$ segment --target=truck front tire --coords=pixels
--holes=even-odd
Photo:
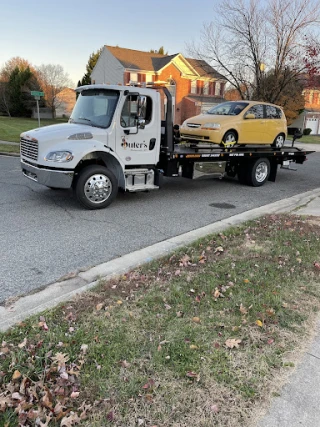
[[[118,183],[116,178],[112,172],[104,166],[94,165],[90,165],[81,170],[75,185],[75,194],[80,204],[87,209],[100,209],[105,208],[110,205],[115,198],[118,192]]]

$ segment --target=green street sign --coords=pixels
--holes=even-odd
[[[31,95],[33,96],[37,96],[39,97],[44,96],[44,92],[36,91],[31,91]]]

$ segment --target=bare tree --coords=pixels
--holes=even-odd
[[[319,21],[320,11],[320,2],[316,0],[271,0],[264,2],[257,0],[217,0],[216,11],[213,22],[204,25],[201,35],[200,44],[192,44],[187,47],[191,54],[212,64],[218,72],[224,75],[232,87],[238,91],[242,99],[257,99],[277,103],[288,84],[308,70],[303,59],[307,50],[307,39],[311,38],[306,36]],[[265,91],[264,86],[266,72],[273,75],[274,85],[272,91]]]
[[[47,105],[51,110],[53,119],[55,116],[55,109],[63,102],[59,99],[58,94],[64,89],[71,86],[74,86],[73,82],[70,80],[69,76],[63,69],[62,65],[49,64],[45,65],[43,64],[37,68],[37,75],[42,89],[45,95],[45,100]]]

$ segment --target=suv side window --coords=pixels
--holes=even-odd
[[[253,106],[247,111],[246,115],[249,114],[254,114],[256,119],[260,119],[264,118],[264,106],[262,104],[258,104]]]
[[[282,113],[280,109],[274,106],[270,105],[266,105],[266,117],[270,119],[279,119],[282,117]]]

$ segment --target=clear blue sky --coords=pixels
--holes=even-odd
[[[187,43],[198,39],[204,22],[214,21],[214,0],[163,0],[159,1],[151,0],[137,0],[133,1],[123,0],[114,1],[108,0],[63,0],[10,0],[2,2],[0,17],[1,28],[0,49],[0,68],[11,58],[17,56],[24,58],[37,67],[42,64],[61,64],[75,84],[82,78],[90,54],[104,45],[109,45],[147,51],[163,46],[169,54],[180,52],[187,55]]]

